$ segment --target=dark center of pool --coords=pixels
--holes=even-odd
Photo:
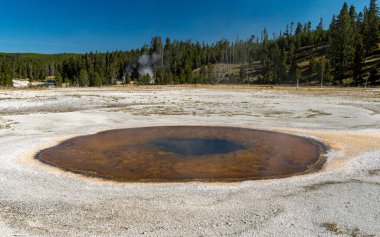
[[[221,154],[233,152],[244,149],[243,145],[232,142],[225,139],[209,138],[187,138],[173,137],[164,138],[152,141],[151,144],[165,151],[174,153],[186,156],[200,156],[216,154]]]

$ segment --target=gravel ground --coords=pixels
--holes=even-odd
[[[29,90],[0,90],[0,228],[2,236],[205,236],[335,236],[380,236],[380,90],[356,90],[306,89],[296,90],[288,88],[273,89],[246,87],[209,86],[205,87],[148,87],[126,88]],[[34,159],[35,153],[70,137],[94,133],[110,129],[161,125],[205,125],[232,126],[273,130],[313,137],[326,143],[330,148],[327,162],[322,171],[308,175],[292,177],[283,179],[234,183],[119,183],[88,178],[73,174],[42,164]]]

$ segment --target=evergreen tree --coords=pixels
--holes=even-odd
[[[155,53],[160,54],[162,53],[163,46],[161,38],[162,37],[156,36],[151,39],[152,51],[151,53]]]
[[[179,79],[179,83],[182,84],[186,83],[186,76],[185,71],[182,67],[180,70]]]
[[[355,35],[354,29],[351,18],[349,14],[348,7],[347,3],[344,3],[343,7],[337,19],[334,17],[330,27],[330,43],[329,54],[330,60],[334,70],[334,77],[339,83],[341,85],[346,72],[351,69],[353,64],[355,53],[355,38],[352,36]]]
[[[278,78],[279,78],[278,82],[281,83],[285,81],[288,77],[288,67],[286,63],[287,61],[287,54],[284,48],[281,52],[279,61],[277,69]]]
[[[379,8],[376,0],[370,0],[370,5],[368,11],[365,12],[365,22],[366,28],[364,33],[365,37],[365,45],[368,52],[370,54],[373,50],[378,48],[378,47],[380,36],[379,23],[380,25],[379,16]]]
[[[319,31],[322,31],[323,29],[323,18],[320,18],[320,20],[316,29]]]
[[[363,83],[363,79],[362,75],[363,71],[362,69],[365,58],[365,53],[366,53],[364,44],[363,27],[364,24],[363,19],[363,14],[359,13],[356,20],[355,29],[355,36],[354,34],[355,42],[355,53],[353,67],[353,84],[356,85],[360,85]]]
[[[187,67],[185,74],[185,79],[186,83],[193,83],[192,72],[191,68],[189,67]]]
[[[125,77],[125,82],[123,83],[128,84],[131,82],[131,77],[130,73],[127,73]],[[98,73],[99,79],[100,77]]]
[[[165,73],[163,77],[163,84],[173,84],[173,75],[170,71],[169,73]]]
[[[301,72],[298,68],[298,66],[295,71],[295,75],[296,87],[298,88],[300,84],[301,74]]]
[[[85,69],[81,69],[80,71],[79,80],[79,86],[84,87],[85,87],[89,86],[89,77],[88,73]]]
[[[303,26],[301,22],[298,22],[295,33],[295,35],[300,35],[301,34],[303,30]]]
[[[94,79],[93,86],[98,87],[100,87],[102,84],[102,80],[99,74],[99,73],[96,72],[94,75]],[[129,74],[130,73],[127,74],[130,78]]]
[[[139,84],[143,85],[147,85],[151,83],[152,79],[150,75],[151,74],[146,73],[148,74],[146,74],[143,76],[141,78],[139,82]]]
[[[373,66],[370,72],[369,78],[368,79],[368,83],[373,86],[377,84],[377,81],[379,78],[378,70],[376,66]]]
[[[6,83],[4,83],[6,87],[13,87],[13,82],[11,74],[8,72],[6,72],[5,75],[4,82]]]
[[[60,73],[57,73],[56,77],[55,78],[56,86],[58,87],[62,87],[62,77]]]
[[[30,85],[34,80],[33,74],[30,74],[29,78],[28,79]]]
[[[319,74],[320,70],[320,66],[319,63],[315,57],[313,57],[310,61],[310,67],[312,75],[315,76],[315,79],[318,80],[320,75]]]
[[[63,81],[66,85],[66,88],[70,83],[70,81],[68,77],[66,77],[68,76],[64,77]]]

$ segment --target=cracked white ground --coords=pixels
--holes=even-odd
[[[284,88],[275,90],[249,87],[210,86],[206,87],[155,87],[35,90],[0,90],[0,231],[2,236],[22,235],[33,236],[193,236],[324,236],[339,234],[343,236],[380,236],[380,89],[364,90],[302,89],[298,91]],[[329,145],[328,160],[322,171],[305,176],[299,176],[283,179],[222,184],[202,183],[179,183],[161,184],[139,183],[118,183],[87,178],[44,165],[34,159],[35,153],[41,149],[51,146],[66,138],[111,129],[161,125],[204,125],[233,126],[273,130],[314,137]]]

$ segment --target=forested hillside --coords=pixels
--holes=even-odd
[[[316,25],[310,22],[296,24],[292,22],[287,25],[283,31],[276,35],[270,36],[266,27],[260,36],[252,36],[247,40],[238,39],[233,42],[223,39],[213,44],[185,41],[172,40],[168,38],[164,41],[159,37],[152,37],[151,44],[135,50],[107,52],[106,53],[94,52],[83,54],[58,54],[54,55],[32,54],[20,54],[0,53],[0,86],[12,86],[12,79],[18,78],[27,79],[31,81],[43,81],[48,76],[54,77],[58,86],[99,86],[120,83],[128,84],[132,81],[140,84],[231,83],[309,85],[370,86],[379,85],[380,51],[379,47],[380,37],[380,22],[378,5],[376,0],[370,0],[369,6],[360,11],[345,3],[339,13],[325,26],[322,18]]]

